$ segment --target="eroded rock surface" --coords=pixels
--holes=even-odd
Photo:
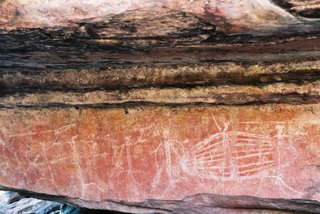
[[[3,188],[23,189],[37,193],[66,196],[71,201],[82,206],[127,211],[132,204],[117,207],[109,204],[119,201],[142,202],[152,198],[159,201],[178,200],[201,193],[216,194],[228,196],[248,195],[263,198],[301,199],[314,200],[315,208],[320,198],[319,151],[320,108],[318,104],[311,105],[277,105],[234,107],[151,107],[120,109],[44,109],[40,110],[24,109],[1,110],[0,168],[1,172],[0,182]],[[163,210],[163,205],[149,208]]]
[[[0,189],[15,190],[21,194],[90,208],[142,213],[253,213],[260,211],[267,213],[307,212],[319,213],[320,189],[320,147],[319,143],[320,127],[320,70],[319,21],[305,14],[305,3],[299,0],[267,0],[193,1],[181,0],[171,1],[127,0],[71,1],[6,0],[0,3]],[[317,1],[308,0],[313,6],[312,11],[316,11]]]
[[[242,0],[222,1],[218,0],[208,1],[200,0],[196,1],[180,0],[169,1],[167,0],[156,1],[144,0],[122,0],[112,1],[108,0],[90,1],[86,0],[82,1],[72,1],[50,0],[45,2],[38,0],[8,0],[1,3],[0,11],[0,28],[13,29],[17,27],[31,28],[46,27],[65,26],[72,25],[72,23],[90,19],[107,20],[111,16],[117,15],[129,11],[143,11],[161,13],[167,13],[173,11],[181,11],[188,12],[205,19],[211,22],[218,27],[221,31],[230,32],[241,32],[248,29],[255,30],[265,30],[269,28],[275,28],[302,23],[300,20],[268,0],[262,0],[258,1],[250,0]]]
[[[27,213],[52,214],[67,214],[67,213],[60,212],[60,207],[63,207],[59,203],[47,201],[38,200],[38,199],[29,198],[25,198],[21,196],[17,193],[0,191],[0,214],[23,214]],[[71,211],[69,214],[78,214],[76,213],[71,213]]]

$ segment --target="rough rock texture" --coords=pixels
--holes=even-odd
[[[86,207],[131,212],[164,213],[251,213],[320,212],[320,153],[319,137],[320,133],[320,55],[319,20],[303,18],[303,2],[296,0],[271,1],[267,0],[195,1],[179,0],[175,1],[123,0],[115,1],[99,0],[88,6],[88,1],[73,1],[49,0],[42,4],[37,0],[8,0],[0,2],[0,189],[19,191],[21,195],[32,196]]]
[[[80,209],[81,208],[74,207],[70,205],[62,204],[55,202],[46,201],[32,198],[26,198],[22,196],[15,192],[5,191],[0,191],[0,214],[27,214],[31,213],[42,214],[81,214],[88,213]]]
[[[45,201],[44,201],[37,199],[27,198],[23,198],[16,202],[10,203],[11,204],[0,205],[0,214],[3,214],[30,213],[53,214],[59,214],[60,204],[55,202]]]
[[[289,11],[297,14],[304,17],[315,18],[319,18],[320,16],[320,12],[319,14],[320,8],[320,1],[318,0],[271,0],[284,8],[285,8]]]
[[[14,110],[1,110],[0,168],[1,172],[0,182],[3,187],[21,189],[51,195],[61,195],[76,199],[73,203],[96,208],[115,208],[107,204],[108,200],[117,201],[140,202],[148,199],[165,200],[175,200],[200,193],[221,194],[228,196],[247,195],[265,198],[301,199],[320,200],[319,150],[320,108],[318,104],[299,106],[276,105],[235,107],[181,107],[177,108],[161,107],[150,107],[126,109],[108,109],[100,110],[84,109],[30,110],[26,109]]]
[[[0,28],[13,29],[17,27],[32,28],[59,26],[70,26],[72,23],[90,19],[100,20],[107,19],[111,16],[117,15],[127,11],[140,10],[159,13],[167,13],[171,11],[180,11],[189,12],[214,23],[220,30],[228,32],[241,32],[249,29],[254,30],[271,28],[277,28],[285,26],[291,26],[294,24],[301,24],[302,22],[294,16],[267,0],[253,1],[255,0],[237,0],[223,1],[217,0],[209,1],[199,0],[195,1],[183,0],[162,0],[158,1],[142,0],[99,0],[94,2],[86,0],[79,1],[73,0],[66,1],[58,0],[50,0],[45,2],[38,0],[6,0],[0,3]]]

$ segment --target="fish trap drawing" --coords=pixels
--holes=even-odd
[[[264,172],[265,174],[276,165],[276,147],[273,142],[275,140],[271,137],[263,135],[246,133],[237,131],[224,131],[213,135],[195,145],[181,157],[180,162],[182,170],[186,173],[192,176],[195,176],[207,179],[223,180],[246,179],[250,179],[260,177]]]

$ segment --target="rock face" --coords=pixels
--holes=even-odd
[[[320,106],[316,104],[303,106],[272,105],[264,106],[229,107],[181,107],[177,108],[159,107],[149,107],[130,109],[114,109],[96,110],[88,109],[78,110],[74,109],[46,110],[0,110],[1,118],[1,173],[0,182],[3,187],[21,189],[51,195],[61,195],[76,199],[78,204],[98,208],[109,208],[108,200],[116,201],[141,202],[148,199],[165,200],[175,200],[201,193],[220,194],[227,196],[247,195],[265,198],[301,199],[320,200],[319,190],[320,186],[319,153]],[[94,201],[93,205],[86,201]]]
[[[320,53],[319,20],[302,18],[304,4],[300,1],[239,0],[223,1],[173,1],[125,0],[115,1],[99,0],[89,5],[87,1],[72,1],[50,0],[41,5],[38,0],[7,0],[0,3],[0,189],[17,191],[21,194],[90,208],[142,213],[251,213],[263,210],[267,213],[302,212],[320,213],[320,203]]]
[[[10,199],[7,201],[3,200],[2,201],[0,196],[0,213],[3,214],[27,213],[33,213],[54,214],[59,214],[59,212],[60,204],[55,202],[43,201],[37,199],[27,198],[21,198],[21,195],[20,198],[19,198],[14,201],[10,201]],[[11,194],[6,192],[6,194],[8,198],[13,197],[18,197],[16,196],[11,196]]]
[[[103,20],[115,15],[134,10],[143,10],[148,12],[167,13],[171,11],[180,11],[189,12],[213,22],[215,25],[219,25],[221,30],[229,28],[227,31],[233,32],[240,31],[244,29],[262,29],[285,26],[289,24],[296,24],[300,23],[295,17],[281,8],[273,4],[268,0],[262,0],[258,1],[250,0],[242,0],[222,1],[218,0],[208,1],[201,0],[199,1],[177,0],[170,1],[166,0],[155,1],[145,0],[118,0],[114,1],[106,0],[93,1],[84,0],[80,2],[75,0],[64,1],[60,0],[51,0],[44,2],[37,0],[5,0],[0,8],[0,27],[14,28],[19,27],[33,28],[42,27],[67,26],[74,22],[81,22],[82,20],[95,19]]]
[[[42,200],[31,198],[25,198],[14,192],[8,192],[0,191],[0,214],[5,214],[28,213],[51,214],[75,214],[84,213],[82,212],[81,212],[80,208],[73,207],[69,205],[57,203],[57,202],[44,201]]]

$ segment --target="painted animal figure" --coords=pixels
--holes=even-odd
[[[260,178],[265,173],[276,165],[275,150],[271,137],[261,135],[239,132],[221,132],[211,136],[208,138],[196,144],[190,152],[186,152],[180,160],[181,167],[187,174],[201,177],[207,179],[213,179],[219,181]]]
[[[236,131],[228,131],[228,127],[215,134],[212,135],[196,144],[189,150],[185,150],[179,161],[182,170],[188,175],[200,178],[221,182],[233,182],[237,181],[241,182],[253,179],[263,180],[265,178],[274,179],[279,185],[284,192],[290,192],[301,196],[303,193],[291,187],[283,178],[283,170],[292,164],[296,158],[293,154],[296,154],[296,149],[288,144],[287,136],[283,133],[284,125],[276,125],[277,134],[272,136]]]
[[[88,19],[99,18],[106,21],[112,16],[129,11],[143,11],[159,13],[167,13],[171,11],[182,11],[190,13],[207,20],[217,27],[217,30],[228,33],[234,33],[275,29],[288,26],[299,25],[305,22],[269,0],[213,0],[209,1],[205,0],[161,0],[157,1],[153,0],[96,0],[94,1],[88,0],[3,0],[0,3],[0,28],[4,29],[48,27],[69,26],[73,23]]]

